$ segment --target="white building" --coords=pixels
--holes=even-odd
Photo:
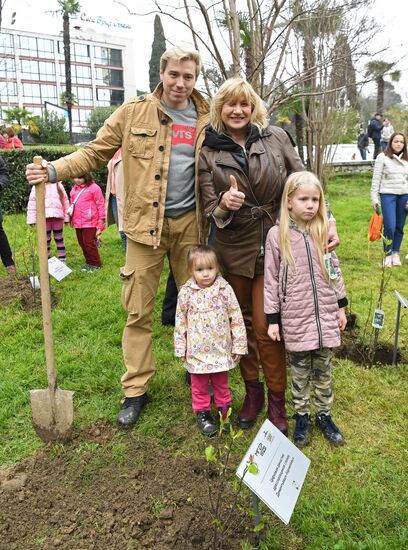
[[[13,28],[3,28],[0,37],[0,119],[2,110],[12,107],[25,107],[34,114],[39,115],[43,113],[45,101],[59,106],[61,93],[65,91],[65,71],[61,24],[54,25],[57,34],[40,34],[28,31],[20,31]],[[79,133],[91,111],[97,106],[117,105],[136,94],[136,83],[133,42],[130,38],[97,33],[91,29],[81,30],[81,21],[72,21],[75,27],[71,27],[71,56],[72,90],[78,103],[72,109],[73,131]]]

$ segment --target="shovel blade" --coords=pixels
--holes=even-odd
[[[62,390],[58,388],[54,391],[47,389],[30,391],[30,397],[32,413],[32,420],[33,426],[37,434],[44,442],[55,441],[66,441],[70,439],[72,434],[73,418],[73,391]]]

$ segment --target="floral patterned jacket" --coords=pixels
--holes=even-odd
[[[230,370],[235,366],[232,354],[243,355],[247,354],[247,342],[246,331],[241,311],[237,300],[232,288],[224,278],[219,274],[211,287],[203,289],[199,287],[192,277],[181,287],[178,297],[174,336],[175,356],[184,358],[186,370],[195,374],[205,374]]]

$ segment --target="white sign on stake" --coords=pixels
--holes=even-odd
[[[253,492],[287,525],[290,520],[311,461],[286,437],[267,419],[263,424],[246,453],[237,470],[236,474],[249,488]],[[258,473],[250,473],[248,467],[250,463],[255,464]]]
[[[60,281],[72,272],[72,269],[68,267],[65,263],[61,261],[56,257],[52,257],[48,259],[48,268],[49,274],[53,276],[57,281]]]

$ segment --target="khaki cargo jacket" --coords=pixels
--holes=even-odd
[[[84,148],[51,163],[55,168],[58,181],[80,176],[86,173],[99,168],[110,160],[118,148],[122,146],[122,152],[124,175],[124,193],[125,197],[123,217],[123,228],[128,238],[138,242],[157,247],[160,242],[164,216],[167,182],[172,136],[172,120],[160,100],[163,90],[161,82],[151,94],[130,99],[122,105],[107,119],[94,140],[87,144]],[[197,221],[200,233],[200,241],[204,241],[206,223],[200,211],[200,207],[197,165],[205,128],[209,120],[209,106],[201,94],[195,89],[191,96],[197,111],[197,123],[195,148],[196,170],[196,203]]]

